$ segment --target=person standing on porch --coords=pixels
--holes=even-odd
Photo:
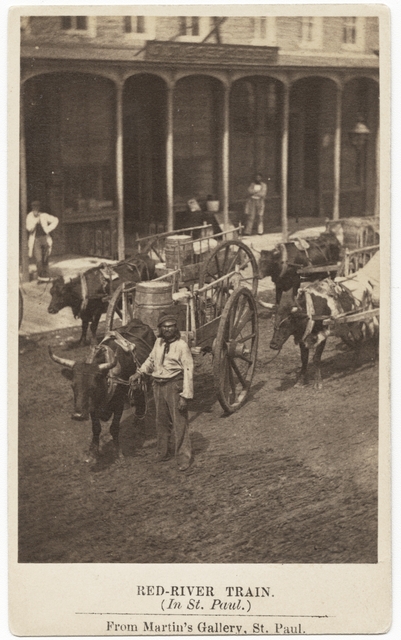
[[[245,209],[245,213],[247,220],[244,235],[250,235],[252,234],[255,218],[257,219],[257,231],[259,235],[262,235],[264,231],[263,219],[265,206],[265,201],[267,193],[267,184],[263,180],[262,176],[259,172],[248,188],[249,195],[246,202]]]
[[[26,228],[29,234],[28,241],[28,254],[30,258],[34,257],[37,267],[37,277],[38,283],[49,281],[50,277],[48,263],[51,252],[53,241],[50,234],[57,226],[59,222],[58,218],[49,214],[40,211],[41,202],[37,201],[32,201],[32,211],[27,215],[26,222]]]

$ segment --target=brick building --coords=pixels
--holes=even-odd
[[[61,218],[55,239],[55,251],[124,256],[124,244],[133,233],[145,234],[163,228],[174,228],[175,220],[192,196],[202,204],[210,193],[220,200],[221,210],[237,220],[242,214],[248,184],[257,170],[269,179],[264,230],[281,223],[285,234],[288,216],[338,217],[378,213],[379,67],[379,19],[374,17],[175,17],[121,16],[33,16],[21,19],[21,204],[23,217],[31,200],[39,198],[45,209]]]

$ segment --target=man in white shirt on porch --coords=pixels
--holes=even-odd
[[[28,253],[30,258],[34,256],[37,267],[37,278],[38,282],[45,282],[50,280],[48,263],[51,252],[53,242],[50,234],[57,226],[59,222],[58,218],[49,214],[40,211],[40,202],[35,200],[32,204],[32,211],[27,215],[26,222],[26,228],[29,234],[28,241]]]
[[[171,425],[175,439],[175,456],[179,471],[185,471],[190,466],[192,455],[188,423],[188,400],[193,399],[193,360],[191,352],[186,342],[180,336],[176,318],[172,315],[167,314],[160,317],[158,322],[159,336],[149,356],[136,373],[130,379],[130,383],[136,380],[144,373],[152,376],[156,411],[157,446],[158,450],[157,460],[161,462],[169,460],[169,440]]]
[[[247,220],[244,235],[251,235],[253,231],[255,219],[257,219],[257,231],[259,235],[262,235],[264,230],[264,219],[265,201],[267,193],[267,184],[263,182],[262,175],[257,173],[254,180],[248,188],[248,193],[249,195],[246,201],[245,209],[245,213]]]

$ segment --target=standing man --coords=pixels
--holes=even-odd
[[[257,173],[254,180],[248,188],[249,195],[245,207],[245,213],[247,220],[244,235],[251,235],[255,219],[257,216],[258,224],[258,234],[263,235],[263,220],[265,205],[265,200],[267,193],[267,184],[263,182],[262,175]]]
[[[47,213],[40,212],[40,202],[35,200],[32,204],[32,211],[27,215],[26,222],[26,228],[29,234],[28,241],[28,254],[31,259],[33,255],[37,266],[37,278],[38,282],[45,282],[50,280],[48,264],[50,254],[53,242],[50,234],[57,226],[59,221],[58,218]]]
[[[175,441],[175,456],[179,471],[185,471],[190,466],[192,455],[188,424],[188,400],[193,399],[193,360],[191,352],[186,342],[180,338],[180,333],[177,327],[177,319],[172,315],[161,315],[158,321],[159,334],[152,351],[147,359],[136,373],[130,378],[130,382],[134,382],[143,374],[151,375],[153,382],[153,386],[156,409],[157,448],[158,452],[157,459],[160,463],[169,459],[169,437],[172,426]]]

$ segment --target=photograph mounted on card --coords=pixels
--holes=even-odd
[[[322,5],[172,6],[15,7],[10,10],[9,33],[9,243],[9,341],[15,358],[9,358],[10,444],[9,470],[10,630],[17,635],[245,635],[384,633],[391,624],[389,348],[390,261],[389,116],[389,12],[383,5]]]

